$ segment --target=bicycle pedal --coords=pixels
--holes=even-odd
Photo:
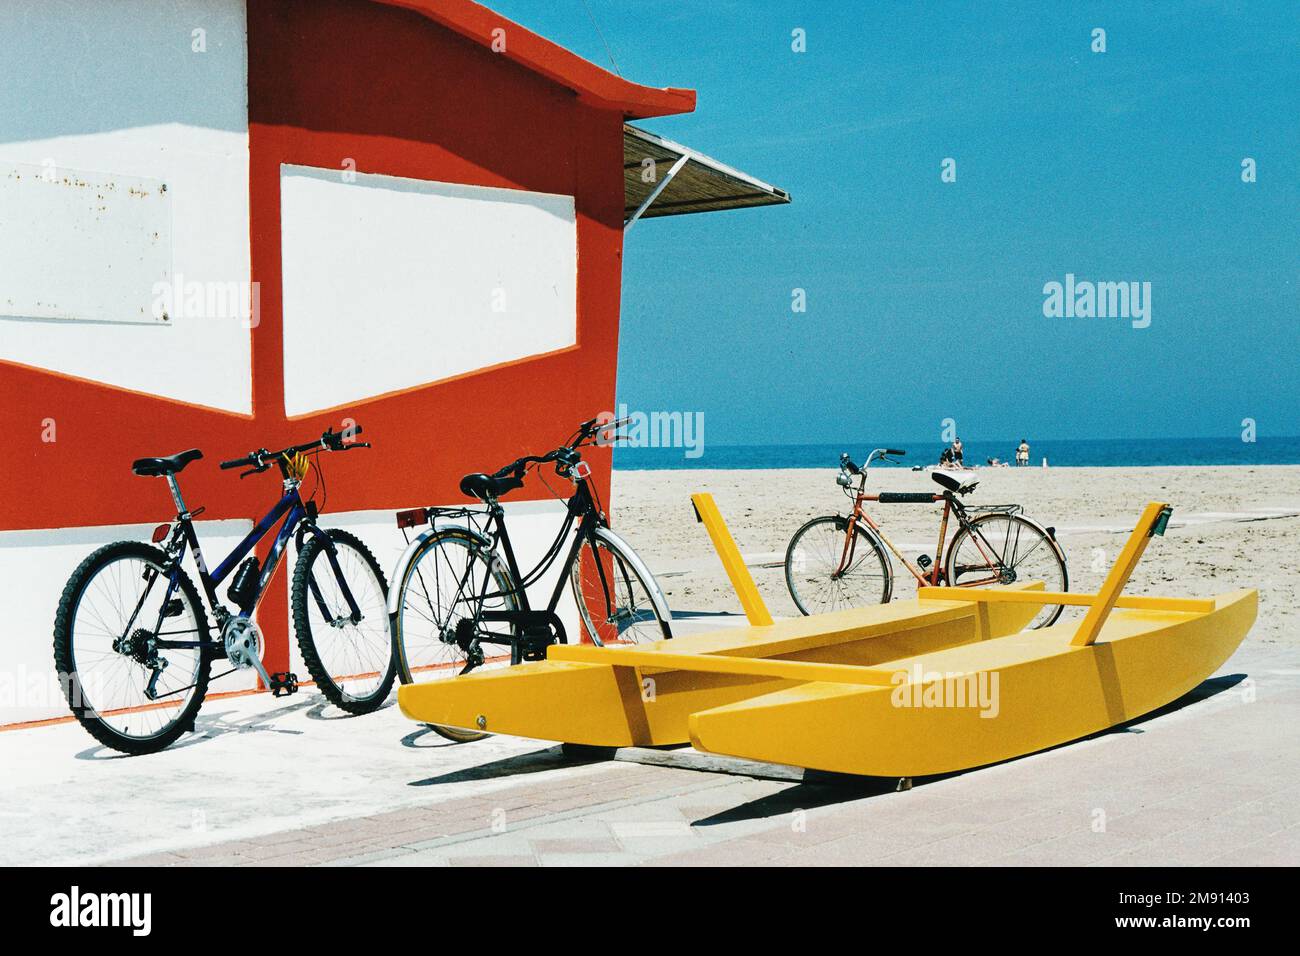
[[[924,570],[928,569],[932,563],[932,559],[926,554],[922,554],[917,559],[917,564]]]
[[[182,600],[178,598],[168,601],[164,608],[162,616],[164,618],[178,617],[183,613],[184,607]]]
[[[279,672],[271,675],[271,690],[274,697],[288,696],[298,692],[299,684],[296,674],[289,672]]]

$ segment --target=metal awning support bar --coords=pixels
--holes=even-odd
[[[683,168],[690,158],[690,153],[683,153],[632,215],[624,225],[625,233],[654,202],[676,175]]]

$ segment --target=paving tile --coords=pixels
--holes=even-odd
[[[449,865],[454,866],[491,867],[512,867],[516,866],[529,867],[538,865],[537,860],[531,856],[515,855],[517,856],[472,856],[454,857],[448,859]]]

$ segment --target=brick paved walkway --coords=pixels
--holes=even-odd
[[[407,806],[241,839],[136,856],[132,864],[531,865],[602,864],[629,865],[1098,864],[1295,864],[1300,861],[1300,751],[1288,742],[1300,720],[1300,655],[1274,646],[1248,644],[1224,670],[1183,705],[1118,732],[984,770],[917,783],[909,792],[894,792],[893,781],[850,781],[681,751],[622,751],[618,760],[580,765],[565,762],[557,748],[538,745],[406,782],[415,796]],[[460,761],[471,747],[451,750]]]

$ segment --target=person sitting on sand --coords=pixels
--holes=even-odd
[[[960,468],[964,467],[963,456],[963,446],[960,438],[955,438],[952,446],[953,460],[956,467]]]
[[[1028,466],[1029,460],[1030,447],[1026,440],[1022,438],[1020,445],[1016,448],[1016,461],[1018,466]]]
[[[952,449],[946,446],[942,451],[939,459],[938,466],[946,469],[952,467],[954,459]]]

